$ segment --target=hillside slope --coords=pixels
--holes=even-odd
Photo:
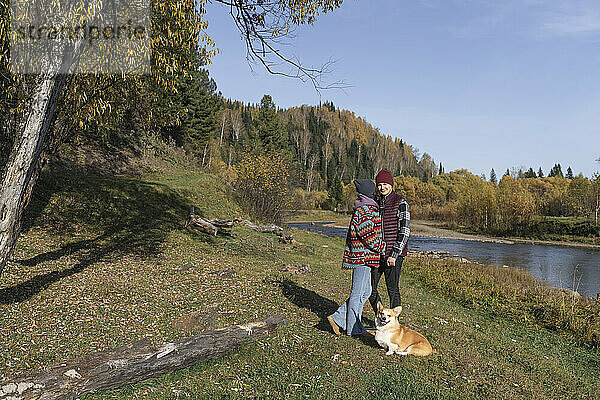
[[[23,370],[35,370],[59,361],[150,337],[157,342],[192,334],[201,329],[183,330],[176,322],[198,310],[218,327],[256,320],[274,314],[285,314],[291,321],[290,325],[271,337],[243,346],[239,351],[167,376],[87,398],[102,399],[239,398],[345,398],[350,391],[360,398],[436,399],[481,398],[514,399],[594,398],[599,382],[600,352],[575,344],[571,336],[560,336],[535,324],[516,321],[482,309],[468,308],[424,285],[423,260],[408,258],[401,281],[404,308],[403,322],[428,336],[439,354],[425,358],[386,357],[372,338],[335,337],[321,320],[347,297],[351,274],[340,269],[343,240],[295,231],[296,239],[309,247],[295,248],[241,226],[234,228],[237,238],[215,237],[183,230],[183,221],[191,204],[206,217],[232,217],[242,212],[216,177],[191,170],[175,169],[141,177],[109,177],[69,165],[58,165],[47,172],[14,257],[3,276],[0,288],[1,327],[0,346],[11,351],[0,353],[1,379]],[[281,265],[310,264],[313,274],[293,275],[280,271]],[[373,315],[367,304],[365,318],[372,321]]]

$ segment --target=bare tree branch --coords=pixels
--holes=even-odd
[[[340,6],[343,0],[308,0],[291,2],[279,0],[213,0],[229,7],[229,13],[241,34],[247,49],[247,59],[250,64],[259,62],[270,74],[298,79],[304,82],[310,82],[319,94],[321,90],[337,88],[342,90],[351,87],[342,81],[327,83],[322,78],[326,75],[331,74],[335,61],[330,59],[318,68],[304,66],[297,57],[284,54],[281,48],[290,44],[284,40],[295,37],[294,27],[304,24],[312,24],[318,14],[330,11]],[[290,67],[289,71],[282,70],[282,66]],[[302,2],[303,11],[298,10]]]

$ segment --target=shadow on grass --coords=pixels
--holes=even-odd
[[[315,314],[319,317],[320,321],[315,327],[320,330],[325,331],[332,331],[326,319],[326,317],[336,311],[338,304],[330,299],[326,298],[315,292],[297,285],[294,281],[287,279],[270,281],[271,283],[279,287],[285,297],[298,307],[307,309]]]
[[[69,268],[59,271],[53,271],[39,275],[17,285],[0,290],[0,304],[6,305],[21,302],[27,300],[36,294],[40,292],[52,284],[64,278],[75,274],[81,272],[91,265],[102,260],[110,251],[109,247],[98,251],[92,251],[90,257],[84,257],[73,266]],[[26,264],[29,259],[19,263]]]
[[[179,194],[165,185],[128,178],[102,175],[96,171],[65,164],[54,164],[43,173],[34,192],[34,196],[23,220],[23,234],[29,231],[35,226],[61,237],[69,237],[74,232],[89,232],[90,238],[68,243],[58,249],[39,254],[29,259],[13,261],[24,266],[33,267],[41,263],[56,261],[73,254],[77,259],[74,265],[64,269],[44,273],[11,287],[0,289],[0,304],[9,304],[24,301],[61,279],[79,272],[96,263],[129,255],[148,258],[158,255],[170,232],[182,229],[191,204]],[[215,244],[217,240],[213,235],[195,234],[196,239]]]
[[[301,308],[305,308],[319,316],[320,322],[314,327],[322,331],[331,332],[331,328],[326,318],[337,310],[339,306],[337,303],[311,290],[302,287],[292,280],[286,279],[270,282],[280,287],[284,296],[294,304]],[[373,335],[368,335],[356,336],[357,339],[366,345],[376,348],[381,348],[376,342]],[[369,322],[363,318],[366,323],[370,323]]]
[[[20,260],[16,260],[15,262],[23,266],[35,266],[40,263],[51,261],[55,261],[65,256],[77,253],[85,249],[89,249],[94,246],[98,242],[107,238],[110,234],[103,234],[92,239],[88,239],[69,243],[58,249],[37,255],[28,259]]]

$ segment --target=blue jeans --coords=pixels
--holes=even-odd
[[[349,335],[359,335],[363,334],[367,331],[362,324],[361,319],[363,306],[368,299],[371,293],[371,267],[364,265],[354,267],[352,274],[352,285],[350,295],[346,302],[339,307],[331,316],[335,323]]]

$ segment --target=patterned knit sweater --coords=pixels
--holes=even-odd
[[[347,232],[346,243],[343,259],[342,268],[351,269],[359,265],[366,265],[375,267],[379,266],[380,257],[385,251],[386,244],[383,240],[381,218],[378,211],[378,207],[373,205],[363,205],[356,208],[353,215]]]

